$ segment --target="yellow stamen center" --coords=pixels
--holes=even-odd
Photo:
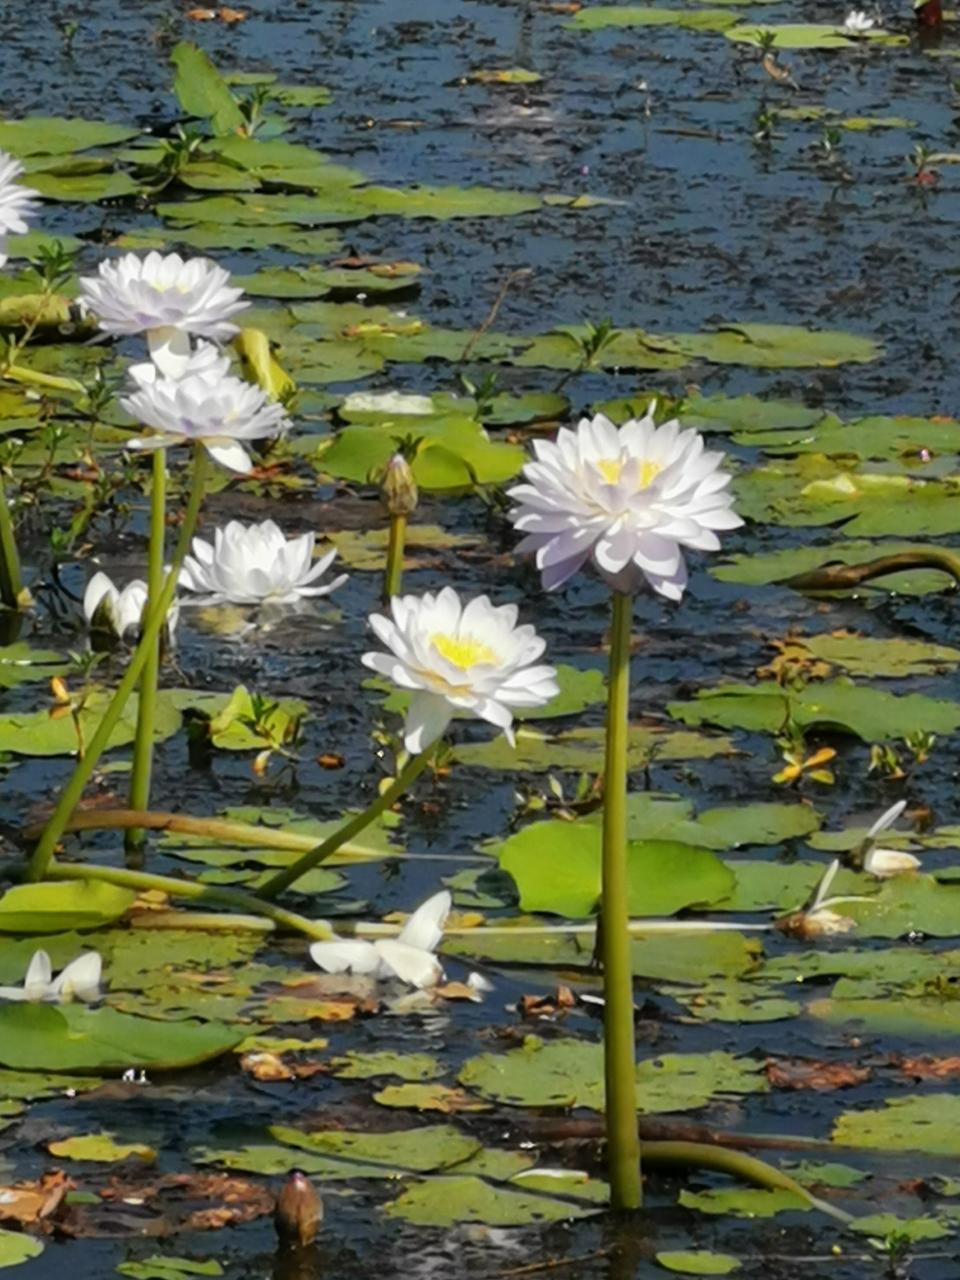
[[[608,484],[615,484],[619,482],[623,464],[619,458],[617,459],[604,459],[598,460],[595,464]]]
[[[494,664],[499,660],[494,650],[473,636],[459,636],[443,633],[434,633],[431,637],[432,644],[445,659],[463,671],[479,663]]]
[[[627,460],[623,458],[610,458],[596,461],[595,465],[607,483],[613,485],[619,483]],[[638,488],[645,489],[649,486],[662,469],[660,464],[650,459],[636,463]]]
[[[638,464],[638,484],[641,489],[647,489],[663,468],[659,463],[650,460],[646,460]]]

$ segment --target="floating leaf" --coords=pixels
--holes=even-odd
[[[411,467],[417,483],[424,490],[459,490],[479,484],[500,484],[518,474],[526,459],[525,451],[518,446],[491,441],[482,427],[473,418],[452,417],[435,419],[418,429],[419,445]],[[373,483],[397,449],[396,436],[404,428],[385,423],[379,426],[347,426],[323,454],[320,465],[332,475],[360,482]]]
[[[742,1188],[738,1187],[693,1192],[685,1189],[680,1192],[679,1203],[687,1208],[714,1215],[728,1215],[745,1218],[768,1218],[784,1211],[807,1211],[812,1207],[806,1198],[795,1192],[785,1189]]]
[[[472,1097],[463,1090],[437,1083],[422,1084],[410,1082],[399,1085],[387,1086],[373,1095],[375,1101],[383,1106],[414,1109],[420,1111],[435,1111],[446,1114],[483,1111],[490,1110],[490,1104]]]
[[[502,735],[488,742],[454,744],[453,755],[459,762],[477,767],[505,770],[536,771],[557,768],[601,772],[604,764],[605,736],[603,729],[575,729],[553,736],[544,735],[532,729],[522,728],[516,734],[516,746],[512,747]],[[706,759],[734,753],[734,746],[730,738],[720,735],[708,736],[692,732],[631,726],[628,741],[628,769],[638,769],[654,761],[661,762],[695,759]]]
[[[135,136],[140,132],[136,127],[74,118],[48,117],[35,116],[21,120],[0,122],[0,147],[18,157],[41,155],[61,155],[115,144]]]
[[[701,1276],[710,1275],[727,1275],[739,1269],[741,1265],[740,1261],[731,1255],[714,1253],[706,1250],[660,1251],[655,1256],[656,1262],[666,1270],[676,1273]]]
[[[818,546],[794,547],[772,552],[731,555],[727,562],[710,569],[711,574],[721,581],[750,585],[765,585],[777,583],[795,575],[808,572],[828,563],[859,564],[882,555],[925,551],[924,544],[887,541],[881,543],[853,540]],[[872,591],[889,590],[904,594],[923,594],[954,589],[956,580],[949,574],[938,569],[918,569],[899,572],[874,579],[849,590],[862,594]]]
[[[415,1184],[384,1206],[386,1214],[420,1225],[444,1227],[471,1222],[504,1227],[563,1221],[585,1216],[596,1210],[564,1200],[528,1193],[503,1186],[493,1186],[477,1176],[435,1178]]]
[[[881,1239],[894,1236],[913,1242],[943,1238],[953,1234],[951,1228],[929,1217],[906,1219],[902,1219],[891,1213],[877,1213],[853,1220],[849,1225],[849,1230]]]
[[[406,1081],[417,1081],[432,1080],[444,1073],[444,1069],[433,1055],[422,1053],[406,1054],[388,1051],[364,1052],[351,1051],[343,1057],[331,1059],[330,1066],[332,1073],[340,1078],[365,1079],[386,1076],[395,1076]]]
[[[37,1257],[43,1252],[44,1246],[42,1242],[24,1233],[0,1228],[0,1269],[15,1266]]]
[[[652,26],[674,26],[686,29],[705,31],[721,31],[738,23],[739,17],[724,9],[664,9],[624,5],[595,5],[581,8],[567,25],[568,29],[589,31],[613,27]]]
[[[838,1145],[887,1151],[921,1151],[928,1155],[960,1156],[960,1095],[936,1093],[923,1095],[889,1098],[881,1109],[860,1109],[840,1115],[834,1125],[831,1139]]]
[[[481,1148],[479,1142],[449,1125],[434,1125],[385,1133],[355,1132],[340,1130],[307,1133],[290,1127],[274,1125],[269,1128],[272,1136],[307,1153],[387,1167],[391,1171],[428,1172],[462,1162]]]
[[[122,916],[136,899],[135,891],[94,880],[84,881],[46,882],[11,886],[0,897],[0,933],[27,933],[34,934],[57,933],[67,930],[95,928],[111,922]]]
[[[156,1157],[156,1150],[142,1143],[128,1143],[118,1142],[110,1133],[101,1133],[78,1135],[48,1144],[48,1149],[52,1155],[77,1160],[112,1163],[124,1160],[134,1156],[143,1161],[152,1162]]]
[[[894,35],[880,27],[853,36],[846,32],[842,26],[810,23],[784,24],[765,24],[731,26],[725,33],[728,39],[760,46],[769,39],[773,48],[804,49],[826,49],[853,48],[864,43],[879,43],[885,45],[908,44],[908,37]]]
[[[28,644],[22,642],[0,648],[0,689],[14,687],[22,683],[39,680],[48,680],[54,676],[63,674],[69,670],[69,664],[64,659],[62,655],[52,651],[32,649]]]
[[[166,1255],[153,1255],[141,1261],[131,1261],[120,1263],[116,1268],[117,1273],[138,1280],[183,1280],[191,1276],[223,1276],[223,1270],[219,1262],[214,1259],[198,1260]]]
[[[839,667],[855,675],[903,678],[912,675],[933,675],[947,672],[960,662],[960,650],[907,637],[876,638],[838,633],[789,638],[790,653],[806,654]]]

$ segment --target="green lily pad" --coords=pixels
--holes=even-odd
[[[869,1176],[861,1170],[848,1165],[834,1162],[823,1162],[803,1161],[794,1166],[790,1166],[787,1170],[794,1179],[805,1187],[826,1187],[842,1189],[853,1187],[864,1181]]]
[[[882,555],[924,551],[924,544],[887,541],[879,542],[852,540],[827,545],[795,547],[772,552],[732,555],[727,562],[710,568],[711,575],[722,581],[750,585],[770,585],[829,563],[859,564]],[[890,590],[900,594],[919,595],[954,589],[956,580],[949,574],[938,569],[920,569],[899,572],[874,579],[850,590],[862,595],[874,591]]]
[[[69,670],[69,664],[61,654],[47,650],[35,650],[23,641],[9,646],[0,647],[0,689],[14,687],[22,683],[40,680],[48,680],[54,676],[63,674]]]
[[[52,720],[46,710],[0,715],[0,751],[8,751],[15,755],[40,756],[73,755],[77,748],[77,731],[71,716],[66,715]],[[174,735],[181,727],[181,714],[166,690],[158,694],[153,726],[154,742],[162,741]],[[78,717],[85,741],[89,741],[112,697],[111,692],[94,687],[87,695]],[[138,698],[132,694],[107,744],[109,748],[127,745],[135,739]]]
[[[329,534],[329,540],[337,550],[338,560],[354,571],[383,573],[389,537],[389,528],[337,531]],[[405,567],[416,567],[421,563],[429,564],[445,550],[456,555],[469,548],[477,549],[480,541],[475,535],[451,532],[435,525],[409,525],[406,530],[404,544]]]
[[[519,446],[491,441],[484,430],[473,418],[451,417],[434,420],[417,431],[421,441],[411,467],[418,486],[426,490],[460,490],[478,484],[500,484],[516,476],[526,461],[525,451]],[[342,430],[333,444],[321,455],[320,466],[332,475],[362,483],[372,483],[379,476],[396,450],[396,430],[391,423],[380,426],[349,426]]]
[[[738,1187],[707,1190],[696,1192],[684,1189],[680,1192],[679,1203],[684,1207],[708,1214],[748,1218],[768,1218],[785,1211],[808,1211],[811,1207],[808,1201],[798,1193],[785,1189],[742,1188]]]
[[[78,1135],[48,1144],[48,1149],[52,1155],[75,1160],[111,1163],[122,1161],[134,1156],[145,1162],[153,1162],[156,1158],[156,1150],[142,1143],[128,1143],[118,1142],[110,1133],[101,1133]]]
[[[923,1095],[889,1098],[881,1109],[860,1109],[840,1115],[833,1126],[832,1140],[839,1145],[885,1151],[921,1151],[927,1156],[943,1155],[953,1157],[960,1156],[960,1096],[954,1094],[935,1093]]]
[[[666,707],[670,715],[688,725],[712,724],[726,729],[737,728],[774,733],[779,732],[789,714],[799,727],[853,734],[870,743],[905,737],[919,730],[948,735],[960,727],[960,704],[919,694],[894,695],[872,687],[839,679],[809,685],[799,692],[787,692],[774,682],[762,682],[755,685],[726,685],[700,691],[692,702],[672,702]]]
[[[827,49],[852,48],[865,43],[887,45],[908,44],[908,38],[894,35],[879,26],[854,37],[845,32],[842,26],[816,23],[776,24],[764,23],[732,26],[724,32],[729,40],[761,46],[765,38],[773,37],[772,46],[776,48],[797,49]]]
[[[104,1008],[94,1010],[69,1004],[60,1008],[30,1004],[0,1005],[0,1064],[21,1069],[69,1071],[74,1070],[121,1070],[130,1067],[169,1069],[200,1064],[232,1049],[242,1039],[242,1033],[217,1022],[182,1021],[161,1023]]]
[[[116,1269],[117,1273],[135,1280],[183,1280],[191,1276],[223,1276],[223,1270],[219,1262],[214,1259],[199,1260],[167,1255],[153,1255],[141,1261],[130,1261],[119,1264]]]
[[[286,1126],[272,1125],[270,1135],[286,1144],[311,1154],[358,1162],[362,1164],[386,1166],[392,1171],[429,1172],[459,1163],[481,1149],[479,1142],[449,1125],[434,1125],[385,1133],[354,1132],[343,1130],[308,1133]]]
[[[206,251],[219,249],[254,250],[276,247],[301,255],[325,255],[338,250],[342,243],[339,234],[333,229],[306,230],[296,225],[238,226],[200,223],[189,227],[130,230],[113,242],[123,249],[165,249],[173,244]]]
[[[570,1039],[546,1042],[535,1036],[527,1036],[521,1048],[501,1054],[485,1053],[467,1060],[458,1076],[460,1083],[487,1098],[509,1105],[543,1107],[586,1107],[603,1110],[603,1052],[601,1044]],[[636,1071],[638,1108],[646,1114],[690,1110],[703,1106],[717,1095],[762,1092],[767,1086],[757,1064],[719,1050],[702,1054],[674,1054],[639,1062]]]
[[[444,1074],[444,1068],[433,1055],[422,1053],[405,1054],[387,1051],[362,1052],[350,1051],[345,1056],[332,1059],[330,1065],[333,1074],[341,1078],[356,1079],[366,1079],[384,1076],[394,1076],[406,1081],[422,1081],[434,1079]]]
[[[899,678],[914,675],[934,675],[948,672],[960,662],[960,650],[905,637],[877,638],[833,633],[802,637],[790,638],[791,653],[795,644],[798,652],[840,667],[854,675]]]
[[[384,1206],[385,1214],[419,1225],[444,1227],[473,1222],[491,1226],[512,1227],[563,1221],[586,1216],[597,1210],[574,1202],[489,1184],[481,1178],[472,1176],[431,1178],[414,1184]]]
[[[942,1223],[928,1217],[908,1219],[902,1219],[891,1213],[878,1213],[857,1219],[849,1224],[849,1229],[865,1235],[882,1239],[895,1235],[913,1242],[943,1238],[953,1234],[952,1230]]]
[[[681,1250],[679,1251],[660,1251],[655,1256],[656,1262],[666,1270],[675,1273],[700,1276],[715,1275],[728,1275],[740,1268],[741,1264],[737,1258],[731,1255],[715,1253],[707,1250]]]
[[[516,746],[512,747],[502,736],[484,743],[459,743],[454,746],[453,757],[465,765],[499,770],[540,771],[556,768],[601,772],[604,764],[605,734],[603,729],[575,729],[553,736],[545,735],[528,728],[521,728],[516,734]],[[628,768],[632,770],[643,767],[655,760],[659,762],[711,758],[735,753],[731,738],[720,735],[708,736],[693,732],[631,726],[628,742]]]
[[[30,184],[40,195],[49,200],[77,203],[91,203],[135,195],[141,190],[138,184],[127,172],[116,171],[67,175],[47,173],[31,174]]]
[[[66,881],[13,885],[0,896],[0,933],[25,933],[34,934],[57,933],[67,930],[95,928],[116,920],[126,912],[137,896],[134,891],[98,881]]]
[[[0,122],[0,147],[18,157],[41,155],[59,155],[88,150],[96,147],[109,146],[136,136],[140,132],[136,127],[75,118],[45,117],[35,116],[21,120]]]
[[[885,992],[880,998],[826,998],[810,1002],[807,1006],[808,1015],[833,1026],[855,1026],[875,1035],[898,1037],[912,1044],[956,1036],[957,1012],[953,1003],[938,996],[924,997],[913,994],[899,998]],[[838,909],[846,913],[847,904]]]
[[[823,412],[792,401],[762,399],[751,395],[732,397],[717,395],[707,397],[695,395],[685,398],[678,415],[683,425],[693,427],[702,432],[788,432],[810,429],[824,417]]]
[[[669,25],[691,30],[710,31],[722,31],[737,24],[740,18],[724,9],[663,9],[625,5],[598,5],[581,8],[565,26],[569,29],[591,31],[610,27],[657,26]]]
[[[15,1266],[39,1256],[45,1250],[42,1242],[22,1232],[0,1229],[0,1269]]]

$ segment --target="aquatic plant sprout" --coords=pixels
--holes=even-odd
[[[876,838],[893,826],[906,808],[907,800],[901,800],[884,812],[870,828],[861,849],[863,862],[863,871],[879,879],[887,879],[916,870],[920,865],[920,860],[908,852],[877,847]]]
[[[408,751],[418,755],[439,739],[455,715],[479,718],[498,726],[513,745],[513,709],[543,706],[559,691],[553,666],[536,665],[546,646],[531,625],[517,626],[517,605],[494,606],[485,594],[464,604],[455,590],[447,586],[436,594],[396,596],[391,600],[391,616],[371,614],[369,624],[389,652],[366,652],[362,663],[412,695],[404,727],[404,742]]]
[[[32,1003],[47,1002],[65,1003],[75,1000],[89,1003],[98,1000],[101,995],[102,958],[96,951],[85,952],[66,966],[54,980],[50,956],[42,949],[35,952],[29,964],[22,987],[0,986],[0,999]]]
[[[163,255],[154,250],[142,258],[133,253],[99,263],[97,276],[80,277],[79,305],[96,315],[100,329],[115,336],[145,333],[152,358],[166,377],[181,377],[191,354],[190,334],[220,343],[227,341],[239,331],[231,318],[251,304],[242,298],[242,289],[230,285],[230,273],[207,258],[183,259],[177,252]]]
[[[83,599],[83,611],[90,631],[106,633],[123,642],[139,638],[143,615],[148,599],[147,584],[136,578],[119,590],[106,573],[98,571],[87,584]],[[167,614],[164,630],[166,643],[172,642],[178,618],[178,607],[175,600]]]
[[[452,905],[452,895],[445,890],[434,895],[418,907],[406,922],[398,937],[374,940],[336,938],[330,941],[313,943],[309,949],[312,960],[327,973],[343,973],[364,974],[383,979],[395,978],[421,989],[436,986],[443,978],[442,966],[434,953],[443,935],[444,927]]]
[[[38,192],[20,184],[17,180],[24,170],[22,164],[4,151],[0,150],[0,268],[7,263],[6,238],[8,234],[22,234],[28,231],[27,219],[36,211],[33,202]]]
[[[290,427],[283,407],[269,399],[262,390],[234,376],[222,376],[215,371],[192,374],[178,380],[165,377],[140,385],[137,391],[121,399],[122,406],[131,416],[157,432],[155,436],[138,437],[125,442],[128,449],[147,450],[187,443],[202,443],[214,460],[234,471],[247,473],[252,467],[251,458],[241,442],[275,436]]]
[[[721,546],[717,533],[739,527],[743,522],[732,509],[733,497],[728,491],[731,476],[720,469],[724,454],[705,450],[702,437],[693,429],[683,430],[675,419],[657,427],[651,408],[643,419],[631,419],[618,429],[603,413],[580,421],[575,430],[560,428],[556,441],[534,440],[535,459],[523,468],[524,481],[507,491],[516,504],[508,517],[525,536],[517,551],[533,553],[546,590],[558,589],[590,559],[612,589],[627,593],[636,592],[645,583],[670,600],[680,601],[688,581],[682,548],[714,552]]]
[[[313,531],[288,539],[274,521],[269,520],[248,526],[234,520],[215,531],[213,544],[197,537],[192,543],[192,554],[185,558],[179,581],[181,587],[200,596],[195,603],[258,605],[266,602],[289,604],[329,594],[346,582],[348,574],[341,574],[326,582],[320,581],[335,559],[335,548],[313,561],[316,536]]]

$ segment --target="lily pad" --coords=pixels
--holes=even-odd
[[[707,1250],[682,1250],[680,1251],[660,1251],[655,1256],[656,1262],[666,1270],[675,1273],[700,1276],[717,1275],[728,1275],[740,1268],[741,1264],[739,1260],[731,1255],[715,1253]]]
[[[422,1053],[405,1054],[387,1051],[362,1052],[350,1051],[344,1057],[332,1059],[330,1065],[333,1074],[341,1078],[356,1079],[367,1079],[393,1075],[405,1081],[422,1081],[434,1079],[444,1074],[444,1068],[433,1055]]]
[[[308,1133],[290,1127],[274,1125],[270,1127],[270,1135],[286,1144],[308,1153],[371,1165],[386,1166],[392,1171],[428,1172],[459,1163],[477,1152],[481,1146],[479,1142],[449,1125],[434,1125],[385,1133],[355,1132],[342,1130]]]
[[[151,1162],[156,1159],[156,1150],[142,1143],[128,1143],[118,1142],[110,1133],[101,1133],[78,1135],[48,1144],[48,1149],[52,1155],[75,1160],[111,1163],[125,1160],[131,1157],[136,1157],[142,1161]]]
[[[96,928],[116,920],[124,914],[136,899],[136,892],[100,881],[81,881],[47,882],[12,886],[0,896],[0,933],[24,933],[35,934],[58,933],[68,930]]]
[[[680,1191],[679,1202],[682,1206],[704,1213],[745,1218],[768,1218],[784,1211],[808,1211],[812,1207],[805,1198],[797,1193],[786,1189],[738,1188],[713,1189],[697,1192],[684,1189]]]
[[[596,30],[610,27],[659,26],[669,25],[691,30],[710,31],[722,31],[737,24],[739,17],[725,9],[663,9],[625,5],[598,5],[581,8],[566,26],[572,30]]]
[[[563,1221],[586,1216],[597,1210],[574,1202],[502,1186],[493,1186],[480,1178],[472,1176],[440,1177],[416,1183],[384,1206],[384,1213],[420,1225],[442,1227],[474,1222],[491,1226],[512,1227]]]
[[[0,1229],[0,1269],[15,1266],[39,1256],[45,1250],[42,1242],[22,1232]]]
[[[485,743],[457,743],[454,748],[454,758],[462,763],[489,769],[539,771],[555,768],[601,771],[604,763],[605,735],[603,729],[574,729],[552,737],[524,727],[516,733],[516,746],[512,747],[502,736]],[[694,759],[706,759],[734,753],[735,749],[731,739],[722,735],[709,736],[693,732],[631,726],[628,742],[628,769],[638,769],[654,761],[663,762]]]
[[[25,119],[0,122],[0,147],[18,157],[41,155],[59,155],[88,150],[96,147],[109,146],[136,136],[140,131],[133,126],[71,118],[34,116]]]
[[[889,1098],[881,1109],[861,1109],[842,1114],[833,1125],[832,1140],[839,1145],[887,1151],[919,1151],[927,1155],[960,1156],[960,1096],[955,1094],[936,1093],[923,1095]]]
[[[804,546],[754,554],[739,554],[730,556],[727,562],[710,568],[711,575],[722,581],[747,585],[771,585],[829,563],[859,564],[882,555],[925,551],[924,544],[894,541],[874,542],[851,540],[816,546]],[[909,595],[951,590],[955,587],[955,579],[948,573],[934,569],[919,569],[899,572],[874,579],[850,590],[858,594],[886,590]]]
[[[772,47],[791,49],[826,49],[853,48],[862,43],[878,43],[884,45],[908,44],[908,38],[894,35],[880,27],[853,36],[846,32],[842,26],[815,23],[771,24],[764,23],[732,26],[725,32],[728,39],[759,46],[772,36]]]

